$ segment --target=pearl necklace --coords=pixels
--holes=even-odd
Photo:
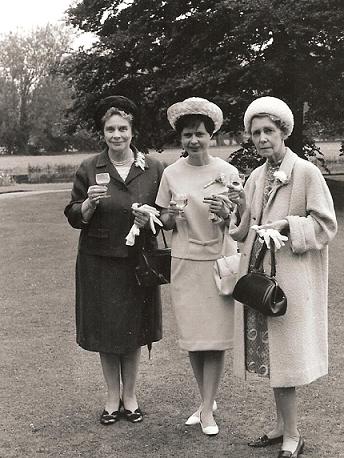
[[[131,151],[131,154],[126,158],[122,161],[117,161],[113,159],[109,156],[111,162],[114,166],[115,167],[122,167],[131,165],[134,161],[133,153]]]

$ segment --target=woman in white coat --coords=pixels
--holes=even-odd
[[[240,277],[252,269],[255,260],[264,243],[269,244],[269,235],[273,237],[276,245],[277,279],[287,297],[288,307],[285,316],[268,318],[237,302],[235,306],[235,327],[234,370],[237,375],[245,377],[248,372],[270,379],[276,404],[277,420],[275,427],[248,444],[254,447],[263,447],[276,443],[282,443],[278,458],[296,458],[303,452],[304,442],[297,428],[296,386],[307,384],[328,373],[327,307],[328,259],[328,243],[335,235],[337,227],[332,198],[322,174],[315,165],[299,157],[285,146],[284,140],[292,133],[294,123],[292,111],[282,100],[272,97],[262,97],[252,102],[245,112],[244,121],[246,131],[250,134],[258,154],[267,159],[264,164],[253,171],[241,193],[232,191],[228,197],[238,205],[241,216],[240,223],[231,230],[232,237],[241,243],[241,255]],[[265,271],[271,271],[267,265]]]

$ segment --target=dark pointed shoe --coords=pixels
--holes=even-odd
[[[247,443],[251,447],[255,447],[257,448],[264,447],[272,445],[283,442],[283,435],[278,436],[274,438],[269,438],[265,433],[264,435],[259,437],[256,439]]]
[[[137,423],[142,421],[143,419],[143,414],[140,408],[138,408],[133,412],[124,408],[123,412],[122,410],[122,415],[129,421],[133,423]]]
[[[298,458],[303,452],[305,443],[302,437],[300,435],[299,439],[298,444],[295,451],[292,453],[291,451],[281,450],[278,455],[278,458]]]
[[[112,424],[116,422],[120,419],[120,414],[119,410],[110,413],[104,409],[103,411],[100,418],[100,423],[104,425],[107,425]]]

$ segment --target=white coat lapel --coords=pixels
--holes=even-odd
[[[267,209],[271,204],[276,195],[277,191],[283,186],[287,185],[290,182],[292,170],[294,166],[295,162],[298,156],[288,148],[286,154],[281,164],[278,172],[280,172],[280,178],[276,177],[275,182],[271,190],[266,206]]]

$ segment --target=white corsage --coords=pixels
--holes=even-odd
[[[289,181],[285,172],[281,170],[280,170],[273,172],[273,175],[277,184],[282,185],[286,185],[288,182]]]
[[[227,186],[228,182],[228,180],[225,174],[224,173],[220,173],[217,177],[206,184],[204,185],[204,189],[208,188],[210,186],[216,183],[222,184],[223,186]]]
[[[143,171],[145,168],[145,164],[146,166],[145,159],[145,155],[141,152],[138,151],[136,155],[136,158],[134,162],[134,166],[137,167],[141,168]]]
[[[222,190],[215,193],[218,196],[222,198],[222,195],[226,195],[228,191],[227,184],[228,186],[228,180],[227,176],[223,173],[221,173],[218,175],[212,180],[204,185],[203,188],[205,189],[213,185],[218,184],[222,187]],[[210,212],[209,213],[209,220],[216,224],[220,223],[224,220],[223,219],[214,213]]]

